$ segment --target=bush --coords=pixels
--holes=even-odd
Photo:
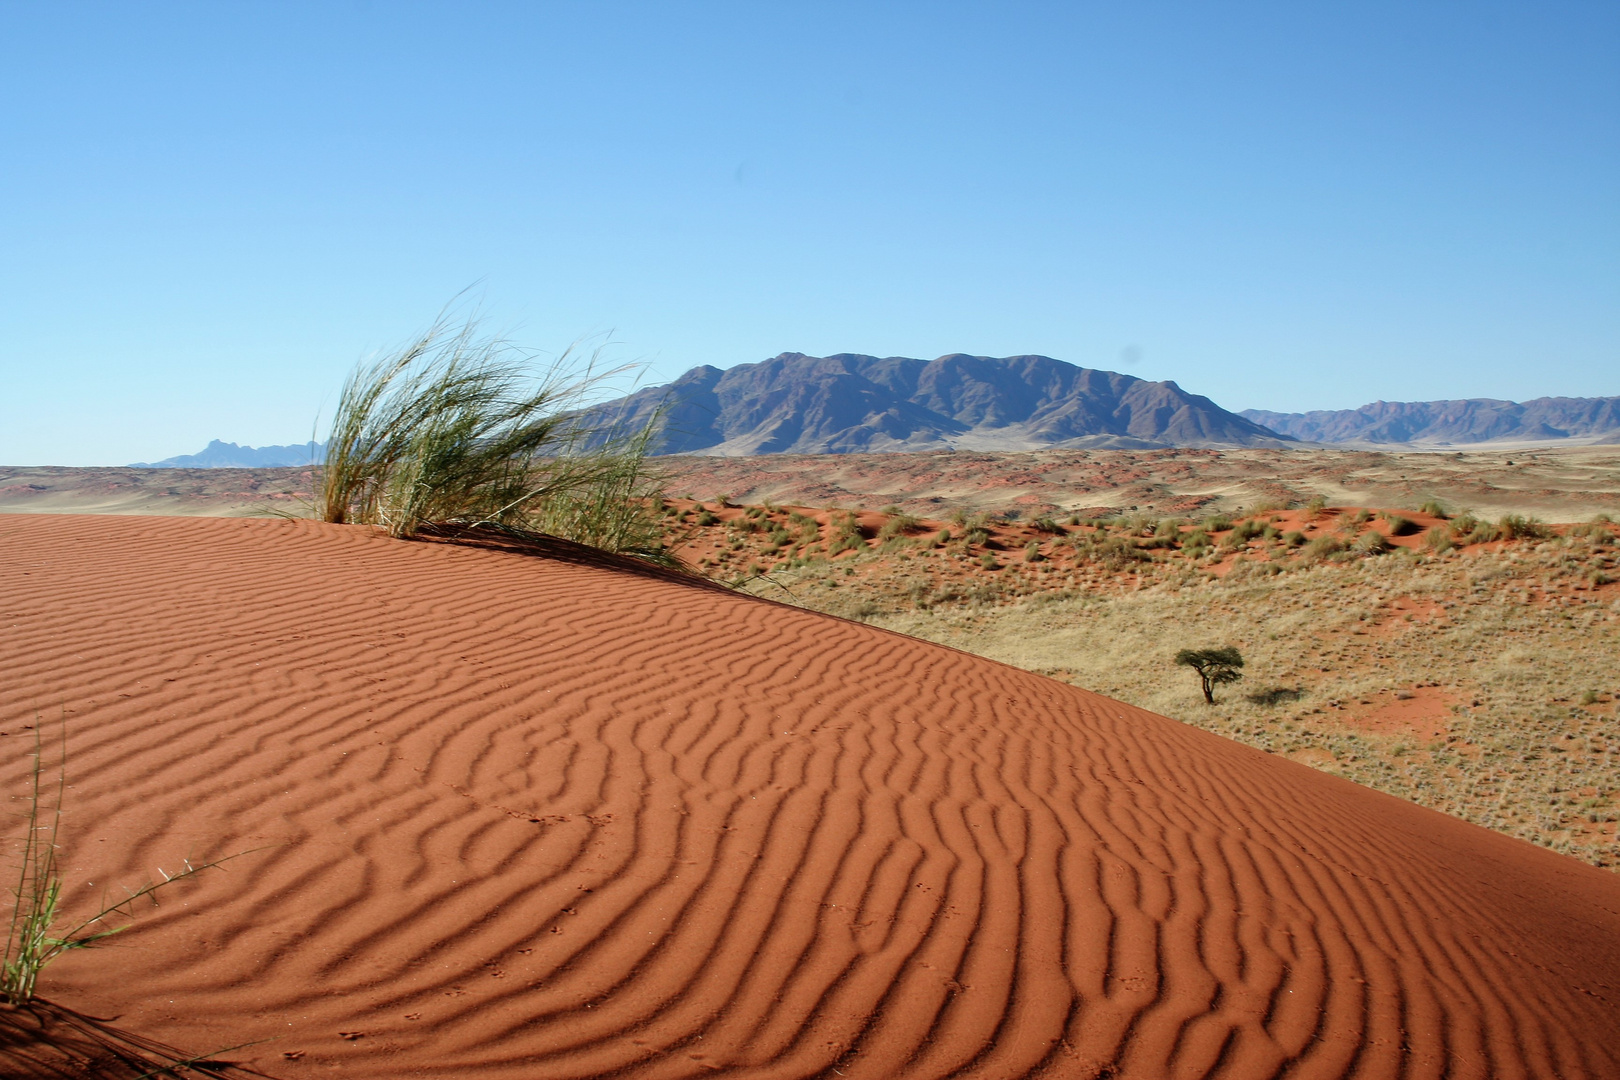
[[[1427,530],[1424,538],[1425,546],[1430,550],[1436,553],[1440,553],[1452,549],[1455,545],[1449,530],[1445,526],[1437,525]]]
[[[1499,521],[1497,527],[1498,536],[1502,539],[1547,539],[1553,535],[1550,529],[1535,518],[1509,514],[1502,517]]]
[[[1230,543],[1236,546],[1246,543],[1250,540],[1264,535],[1269,526],[1260,520],[1251,518],[1240,522],[1233,528],[1228,539]]]
[[[1309,541],[1301,550],[1301,558],[1310,561],[1325,559],[1344,552],[1347,548],[1343,540],[1332,536],[1321,536]]]
[[[1449,516],[1442,505],[1437,500],[1431,499],[1422,504],[1419,511],[1440,520],[1446,520]]]
[[[1098,543],[1094,543],[1085,554],[1102,563],[1110,570],[1118,570],[1131,563],[1151,561],[1151,556],[1126,537],[1108,537]]]
[[[1302,532],[1295,530],[1286,532],[1282,536],[1282,540],[1288,547],[1301,547],[1306,544],[1307,539]]]
[[[878,534],[879,540],[889,540],[897,538],[917,529],[920,525],[919,519],[912,515],[900,513],[896,513],[885,522]]]
[[[1041,553],[1039,542],[1035,540],[1030,540],[1025,548],[1024,555],[1024,561],[1028,563],[1035,563],[1044,561],[1046,557]]]
[[[585,398],[616,372],[599,372],[596,356],[578,362],[569,351],[551,365],[535,368],[529,355],[499,339],[480,336],[475,319],[454,327],[443,317],[416,340],[374,364],[357,367],[344,384],[328,443],[316,510],[326,522],[382,525],[396,538],[454,528],[491,526],[508,531],[549,534],[612,551],[621,551],[673,563],[663,549],[654,509],[662,493],[663,477],[647,463],[647,447],[661,416],[639,431],[625,433],[583,406]]]
[[[841,517],[835,514],[831,519],[831,534],[828,541],[828,555],[836,555],[849,550],[864,550],[866,537],[853,512],[845,512]]]
[[[1354,548],[1358,553],[1370,556],[1383,554],[1392,550],[1393,546],[1382,534],[1375,531],[1369,531],[1360,537],[1354,544]]]
[[[1386,514],[1384,516],[1390,527],[1390,534],[1394,536],[1403,536],[1412,535],[1422,531],[1422,527],[1409,519],[1400,515]]]
[[[1489,542],[1498,538],[1498,532],[1495,527],[1481,521],[1470,514],[1463,514],[1450,521],[1449,531],[1453,541],[1462,546]]]

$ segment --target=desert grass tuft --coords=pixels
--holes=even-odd
[[[322,520],[380,525],[396,538],[480,526],[516,533],[542,533],[670,564],[657,522],[665,479],[647,460],[661,415],[635,431],[621,430],[612,416],[588,407],[590,398],[625,369],[603,370],[599,350],[585,358],[570,350],[547,365],[501,338],[483,335],[476,317],[455,323],[445,316],[409,344],[373,364],[358,366],[344,385],[329,441],[317,510]]]
[[[33,998],[41,971],[65,952],[91,947],[128,928],[128,923],[116,926],[105,925],[112,916],[133,917],[135,904],[146,898],[155,904],[157,891],[221,865],[224,859],[196,864],[186,860],[181,871],[171,874],[158,869],[159,880],[151,880],[65,930],[57,929],[63,882],[57,860],[62,798],[65,788],[66,734],[64,723],[54,778],[48,780],[43,737],[36,722],[34,757],[16,884],[12,888],[13,908],[0,961],[0,1001],[12,1006],[27,1005]]]

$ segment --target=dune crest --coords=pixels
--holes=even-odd
[[[69,956],[45,973],[44,995],[196,1051],[273,1038],[232,1056],[275,1076],[432,1077],[1059,1077],[1620,1076],[1620,881],[1610,874],[1048,679],[870,627],[645,574],[444,544],[389,541],[366,529],[287,520],[2,516],[0,784],[20,793],[36,720],[66,716],[70,753],[64,852],[71,912],[157,866],[271,845],[167,897],[112,949]]]

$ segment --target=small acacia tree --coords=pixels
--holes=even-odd
[[[1175,664],[1193,668],[1199,675],[1206,704],[1214,705],[1213,689],[1217,685],[1235,682],[1242,678],[1241,669],[1245,662],[1238,649],[1233,646],[1194,650],[1182,649],[1175,656]]]

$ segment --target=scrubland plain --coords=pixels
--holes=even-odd
[[[60,855],[69,912],[164,865],[249,853],[169,895],[106,951],[67,955],[49,969],[38,1006],[0,1012],[0,1074],[142,1076],[147,1062],[193,1057],[201,1075],[512,1077],[1072,1077],[1452,1075],[1600,1078],[1620,1074],[1620,765],[1614,651],[1620,627],[1620,529],[1512,495],[1489,514],[1434,489],[1365,506],[1235,488],[1188,511],[1115,511],[1062,494],[909,502],[739,503],[734,487],[658,503],[665,539],[698,576],[560,542],[393,540],[375,528],[295,520],[314,475],[170,478],[11,472],[0,521],[1,788],[16,809],[40,722],[62,725],[69,763]],[[1243,650],[1246,676],[1207,706],[1178,649],[1231,644]],[[1571,506],[1606,506],[1612,476],[1586,459],[1545,465],[1537,500],[1586,484]],[[137,507],[261,515],[272,493],[284,519],[40,513],[65,506],[117,507]],[[1173,458],[1113,452],[1106,469],[1180,469]]]
[[[764,596],[864,621],[977,653],[1092,689],[1369,786],[1604,866],[1620,863],[1620,726],[1615,718],[1620,679],[1613,663],[1620,643],[1620,529],[1606,522],[1552,526],[1509,515],[1501,524],[1410,510],[1353,508],[1268,509],[1246,516],[1021,521],[960,514],[954,523],[867,511],[724,507],[676,501],[671,534],[692,562]],[[1171,662],[1178,649],[1235,644],[1248,660],[1243,682],[1222,692],[1215,708],[1204,705],[1194,676]]]

